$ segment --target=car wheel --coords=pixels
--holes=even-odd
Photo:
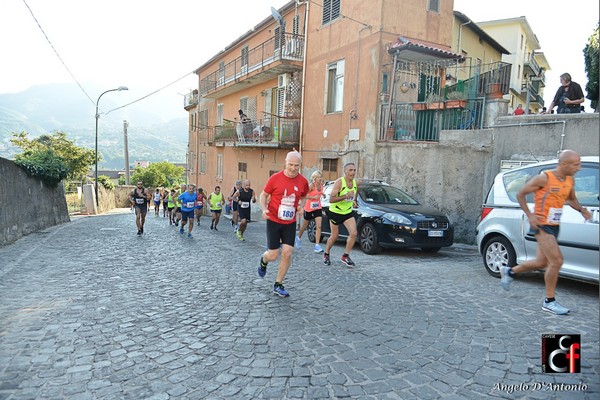
[[[377,233],[373,224],[367,223],[363,225],[360,231],[360,244],[362,249],[364,253],[369,254],[377,254],[381,252],[381,248],[377,237]]]
[[[311,243],[315,243],[316,237],[316,224],[314,220],[310,220],[306,230],[308,238]]]
[[[509,240],[502,236],[494,236],[486,242],[483,251],[483,260],[485,268],[489,274],[495,277],[500,277],[500,268],[504,266],[513,267],[516,263],[516,255],[513,247]]]
[[[430,247],[428,248],[421,248],[422,251],[428,253],[436,253],[440,251],[441,247]]]

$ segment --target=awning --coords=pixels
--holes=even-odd
[[[435,60],[443,60],[464,62],[465,58],[461,55],[454,53],[450,47],[445,46],[422,40],[399,36],[396,42],[389,46],[388,51],[392,55],[397,54],[400,59],[408,61],[420,62],[434,59]]]

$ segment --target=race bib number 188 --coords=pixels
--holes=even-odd
[[[282,205],[281,204],[278,210],[278,217],[280,220],[287,221],[293,220],[295,216],[295,210],[293,207]]]

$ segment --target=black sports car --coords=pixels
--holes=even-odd
[[[437,252],[443,247],[450,247],[453,243],[454,229],[447,217],[441,212],[431,207],[422,205],[398,188],[379,181],[359,181],[358,186],[357,207],[354,211],[356,218],[358,234],[358,241],[363,251],[368,254],[378,254],[382,248],[420,248],[426,252]],[[323,208],[322,235],[326,239],[330,234],[330,225],[327,213],[333,182],[328,182],[324,188],[324,197],[322,201]],[[309,224],[307,231],[309,240],[314,243],[315,239],[315,223],[313,219]],[[347,236],[347,231],[344,226],[340,226],[339,238],[344,240]]]

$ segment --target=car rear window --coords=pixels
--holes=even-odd
[[[511,201],[518,202],[517,197],[517,193],[534,174],[534,169],[530,168],[527,168],[509,172],[507,172],[503,177],[503,183],[508,196]],[[532,193],[526,196],[528,204],[533,202],[533,195]]]
[[[599,207],[599,202],[598,198],[599,194],[599,172],[597,164],[583,164],[581,170],[576,173],[575,178],[575,185],[576,197],[581,204],[585,206],[592,206]]]

